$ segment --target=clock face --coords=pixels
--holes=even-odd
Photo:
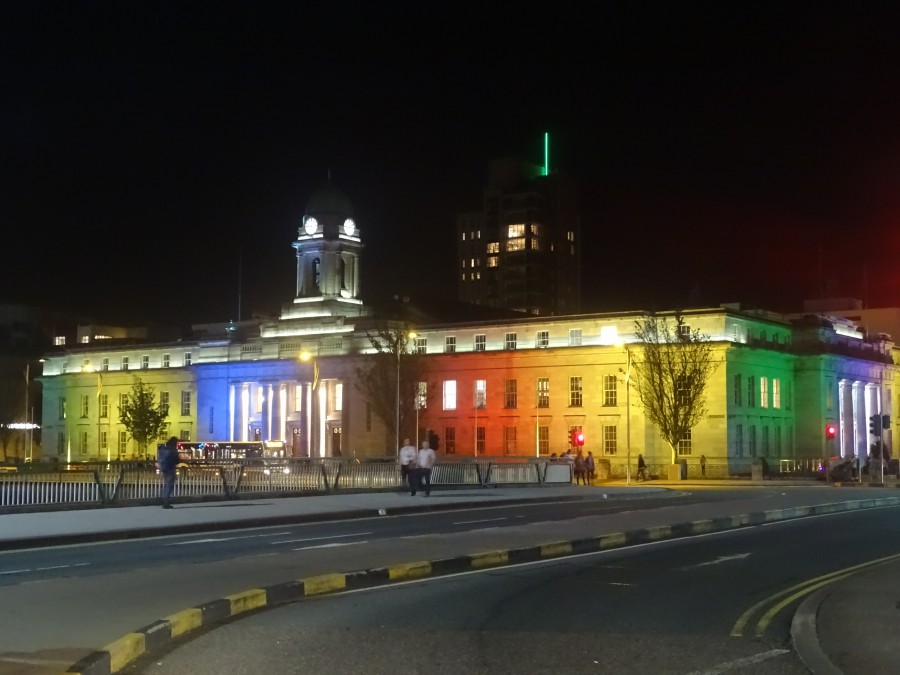
[[[313,217],[308,217],[305,221],[304,226],[305,230],[308,235],[312,235],[316,232],[318,225],[317,220]]]
[[[349,218],[344,221],[344,230],[347,236],[352,236],[355,230],[355,222]]]

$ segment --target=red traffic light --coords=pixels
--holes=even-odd
[[[833,440],[836,435],[836,426],[833,424],[826,424],[825,429],[825,438],[828,440]]]
[[[573,434],[573,445],[578,446],[583,446],[584,442],[584,433],[581,431],[575,431]]]

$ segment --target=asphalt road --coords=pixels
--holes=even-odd
[[[821,576],[900,552],[900,508],[815,517],[541,563],[508,567],[313,599],[260,613],[220,627],[131,672],[146,675],[257,673],[491,673],[710,673],[797,675],[808,672],[790,649],[789,626],[793,610]]]

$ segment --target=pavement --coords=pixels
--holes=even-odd
[[[361,584],[384,583],[469,568],[597,550],[644,541],[714,531],[815,514],[900,503],[897,490],[848,490],[809,481],[742,483],[656,481],[627,485],[621,482],[593,486],[511,487],[434,491],[431,498],[400,493],[362,493],[210,503],[179,504],[172,510],[143,506],[0,515],[0,551],[169,534],[217,531],[257,526],[350,519],[470,507],[603,498],[613,499],[675,495],[681,490],[717,487],[754,489],[793,485],[808,487],[786,508],[749,513],[723,512],[723,502],[693,507],[688,518],[705,512],[706,520],[683,522],[678,508],[659,510],[654,527],[638,521],[634,529],[566,543],[479,554],[343,574],[325,575],[304,581],[264,588],[218,600],[176,614],[128,634],[78,662],[66,672],[88,675],[112,673],[178,638],[184,640],[184,632],[275,603]],[[802,602],[794,617],[791,633],[797,653],[811,671],[820,675],[900,673],[900,652],[893,637],[900,633],[900,597],[900,558],[825,586]],[[748,509],[765,501],[748,501]]]

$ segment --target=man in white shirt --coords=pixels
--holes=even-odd
[[[417,457],[417,467],[415,473],[419,474],[417,482],[421,483],[425,490],[425,496],[429,496],[431,487],[431,476],[432,468],[435,462],[436,456],[428,441],[424,441]],[[416,494],[413,490],[412,495]]]
[[[408,482],[412,494],[415,495],[415,483],[414,485],[417,451],[411,443],[409,437],[404,440],[404,446],[400,449],[398,454],[401,471],[401,481],[404,483]]]

